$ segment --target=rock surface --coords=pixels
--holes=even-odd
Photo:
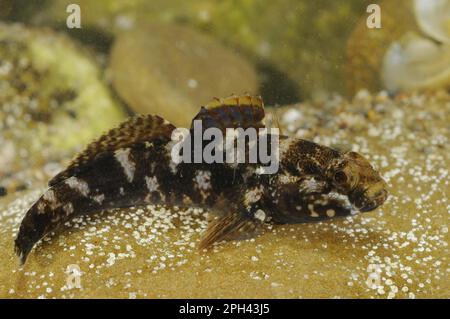
[[[448,231],[448,214],[450,209],[449,160],[449,136],[450,96],[445,93],[399,95],[392,99],[384,93],[373,95],[361,90],[351,102],[337,96],[330,99],[287,106],[276,112],[284,133],[360,152],[369,158],[380,170],[388,183],[391,196],[383,206],[376,211],[343,219],[311,224],[280,226],[268,226],[265,232],[256,239],[238,242],[221,243],[208,253],[196,250],[197,242],[206,225],[204,212],[197,210],[182,211],[175,208],[148,207],[115,211],[82,218],[72,222],[59,235],[47,239],[32,252],[24,268],[20,269],[13,253],[13,240],[24,212],[45,188],[39,188],[23,193],[12,194],[0,199],[0,297],[61,298],[75,297],[162,298],[214,298],[218,297],[233,298],[362,298],[450,298]],[[74,269],[80,269],[80,288],[69,289]],[[72,276],[65,271],[72,269]]]
[[[211,38],[185,26],[181,26],[158,24],[147,24],[122,33],[116,39],[110,56],[110,68],[113,84],[118,93],[136,113],[147,114],[158,114],[178,126],[189,127],[191,120],[198,113],[200,105],[206,105],[213,97],[227,96],[234,93],[238,94],[247,93],[257,94],[258,88],[258,81],[254,68],[235,53]]]

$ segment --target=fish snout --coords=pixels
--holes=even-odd
[[[382,182],[377,183],[370,187],[365,190],[356,190],[350,194],[349,198],[352,203],[359,211],[364,212],[368,212],[374,210],[385,202],[388,196],[388,190],[387,192],[385,181],[380,181]]]
[[[371,211],[375,209],[384,203],[388,197],[388,192],[385,187],[385,183],[384,182],[379,185],[375,185],[375,187],[370,188],[365,191],[363,197],[362,206],[361,204],[360,211],[362,212],[366,212]]]

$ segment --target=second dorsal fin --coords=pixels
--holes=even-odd
[[[147,115],[140,115],[129,119],[91,143],[72,161],[66,169],[58,174],[48,183],[50,187],[69,177],[81,170],[99,155],[111,151],[130,146],[136,143],[155,140],[158,139],[164,141],[170,140],[172,132],[176,127],[159,116]]]
[[[198,114],[194,118],[193,120],[201,120],[203,129],[214,127],[218,128],[223,131],[227,128],[236,128],[240,127],[245,129],[250,127],[259,128],[265,127],[264,120],[265,115],[263,102],[261,97],[248,95],[238,96],[233,96],[222,99],[216,98],[208,104],[202,107]]]

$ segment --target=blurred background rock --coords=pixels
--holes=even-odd
[[[316,1],[279,0],[275,1],[264,0],[222,1],[196,0],[192,1],[168,0],[93,1],[81,0],[76,2],[82,9],[82,30],[69,30],[64,26],[67,16],[66,7],[73,1],[65,0],[40,0],[35,2],[3,0],[3,17],[36,25],[45,25],[64,31],[103,52],[109,52],[112,43],[121,32],[137,28],[142,34],[141,28],[149,22],[159,22],[187,26],[212,36],[210,45],[215,45],[212,38],[225,45],[257,69],[259,90],[269,105],[284,104],[336,92],[352,96],[358,89],[365,88],[375,91],[386,88],[390,90],[441,87],[448,86],[448,74],[437,71],[445,69],[448,61],[448,48],[441,45],[448,41],[450,8],[449,1],[428,0],[370,1],[363,0],[337,1],[324,0]],[[381,5],[382,29],[369,29],[366,25],[367,14],[366,9],[370,3],[377,3]],[[426,84],[407,84],[402,79],[410,77],[427,77]],[[193,101],[193,107],[205,102],[202,95]],[[410,32],[424,38],[420,41],[412,40]],[[149,41],[159,38],[158,34],[148,34]],[[402,69],[427,69],[408,73]],[[428,54],[421,54],[425,50],[434,51]],[[415,68],[409,61],[419,65]],[[214,60],[212,53],[208,59]]]
[[[199,106],[215,96],[220,97],[244,90],[248,92],[258,92],[258,82],[256,72],[252,65],[214,39],[192,29],[187,26],[180,26],[165,24],[146,24],[129,31],[120,33],[116,38],[111,53],[109,65],[113,86],[134,112],[157,114],[172,121],[176,126],[189,127],[191,120],[199,110]]]
[[[82,30],[69,30],[72,35],[103,50],[109,50],[110,44],[121,31],[140,27],[143,22],[159,22],[188,25],[212,36],[219,42],[223,43],[242,57],[248,59],[257,69],[259,77],[259,89],[268,104],[284,104],[325,92],[342,91],[346,88],[342,70],[346,59],[345,54],[346,40],[359,18],[365,14],[365,8],[371,1],[352,0],[348,1],[298,1],[294,0],[262,1],[251,0],[239,1],[208,1],[204,0],[190,1],[171,0],[167,1],[145,1],[141,0],[121,1],[112,0],[98,1],[88,1],[83,0],[75,2],[82,8]],[[38,25],[45,25],[66,31],[65,22],[67,17],[66,6],[74,1],[55,1],[47,0],[35,5],[35,10],[28,10],[14,16],[23,21]],[[158,34],[147,34],[149,38],[158,37]],[[20,11],[20,6],[16,3],[13,7]],[[194,105],[206,102],[197,100]],[[244,85],[241,90],[247,90]]]
[[[121,107],[114,101],[109,90],[103,82],[100,70],[91,55],[65,35],[46,28],[27,28],[22,25],[0,23],[0,172],[1,184],[8,184],[8,178],[17,173],[23,173],[53,161],[59,161],[63,158],[71,157],[80,147],[123,119],[125,114]],[[27,183],[31,178],[25,174],[19,180]]]

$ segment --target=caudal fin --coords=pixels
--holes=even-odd
[[[36,243],[45,235],[46,231],[44,224],[42,222],[42,217],[38,214],[37,207],[38,202],[30,208],[22,222],[19,231],[15,240],[15,252],[20,260],[20,265],[24,264],[30,252]]]

